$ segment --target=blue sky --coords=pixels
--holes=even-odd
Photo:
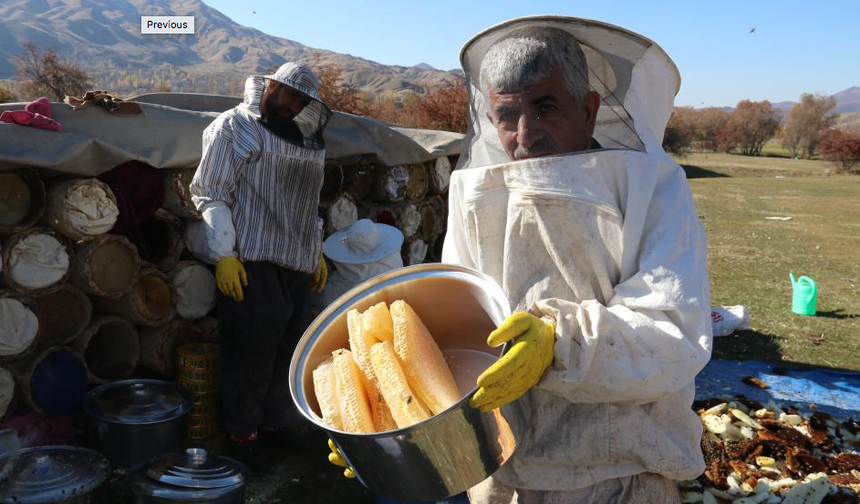
[[[594,19],[615,24],[641,34],[660,44],[680,69],[683,84],[676,100],[676,105],[709,106],[732,106],[742,99],[781,101],[797,101],[802,92],[836,93],[852,86],[860,86],[860,37],[858,33],[860,2],[849,0],[794,1],[649,2],[617,1],[494,1],[445,0],[385,2],[375,1],[318,0],[314,2],[263,0],[203,0],[237,22],[314,47],[346,53],[387,64],[412,65],[425,62],[439,69],[459,68],[458,51],[471,36],[489,26],[521,15],[560,14]]]

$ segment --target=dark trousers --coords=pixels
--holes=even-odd
[[[308,304],[310,289],[310,275],[264,262],[248,262],[243,264],[247,273],[248,285],[243,287],[244,299],[240,303],[218,292],[219,365],[219,381],[225,430],[229,433],[238,436],[249,436],[260,427],[279,429],[300,421],[289,392],[288,379],[289,367],[293,352],[308,323]]]

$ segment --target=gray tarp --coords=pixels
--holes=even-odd
[[[131,116],[114,116],[100,107],[91,107],[77,111],[63,103],[52,103],[52,116],[64,127],[60,133],[27,127],[0,123],[0,170],[24,165],[86,176],[95,176],[129,160],[137,160],[158,168],[195,168],[201,155],[201,133],[220,112],[239,103],[239,98],[211,95],[165,93],[136,97],[145,113]],[[350,164],[375,163],[389,166],[427,161],[443,155],[460,154],[462,134],[393,127],[378,120],[336,112],[325,131],[326,157]],[[23,103],[0,105],[0,111],[22,109]]]

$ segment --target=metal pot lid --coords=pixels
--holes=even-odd
[[[110,465],[105,457],[89,449],[67,446],[45,446],[23,449],[0,455],[0,503],[40,503],[57,502],[88,493],[100,485],[108,476]]]
[[[84,399],[84,408],[87,413],[101,420],[124,424],[145,424],[165,421],[184,415],[189,409],[192,401],[188,392],[175,383],[157,380],[132,379],[108,383],[90,391]]]
[[[183,453],[172,454],[152,461],[147,464],[146,475],[150,479],[162,484],[182,488],[199,489],[224,488],[243,484],[245,480],[245,469],[240,463],[225,457],[211,456],[203,448],[189,448]]]

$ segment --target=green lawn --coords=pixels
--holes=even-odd
[[[749,308],[752,318],[750,330],[736,336],[715,339],[714,357],[719,358],[752,359],[860,370],[860,212],[860,176],[830,175],[832,168],[822,161],[696,153],[679,160],[687,169],[696,204],[709,238],[709,259],[713,305],[743,304]],[[819,286],[818,317],[803,317],[790,313],[791,293],[789,272],[814,278]],[[789,221],[767,220],[769,216],[792,217]]]

